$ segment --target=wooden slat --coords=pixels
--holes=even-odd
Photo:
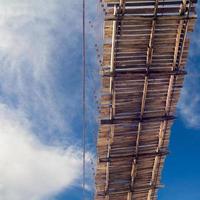
[[[177,104],[183,84],[185,72],[184,68],[187,58],[189,46],[189,40],[187,36],[187,32],[193,31],[196,17],[195,10],[195,0],[189,4],[187,0],[167,0],[163,1],[153,0],[105,0],[106,15],[105,17],[104,32],[103,61],[101,70],[102,80],[100,103],[100,120],[99,133],[97,145],[98,159],[96,173],[96,200],[156,200],[158,188],[160,187],[161,173],[168,150],[171,126],[173,122]]]

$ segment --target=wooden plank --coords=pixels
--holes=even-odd
[[[101,71],[102,83],[100,102],[100,120],[99,133],[97,146],[98,158],[96,177],[96,200],[116,200],[120,199],[135,200],[157,200],[157,191],[160,184],[161,174],[169,142],[170,130],[174,117],[173,117],[183,84],[185,72],[183,68],[186,62],[189,48],[189,41],[187,38],[187,32],[193,31],[196,16],[195,12],[195,2],[189,9],[190,11],[188,15],[183,15],[186,10],[185,0],[183,0],[183,4],[179,10],[179,5],[182,1],[174,0],[166,0],[165,2],[152,0],[106,0],[105,8],[107,13],[105,17],[104,33],[103,60]],[[165,9],[162,9],[162,5],[165,5]]]

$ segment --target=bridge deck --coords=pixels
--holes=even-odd
[[[161,174],[165,158],[168,153],[168,148],[170,131],[184,79],[186,62],[188,53],[189,43],[187,33],[193,31],[196,16],[195,11],[195,1],[175,0],[104,0],[106,7],[106,13],[104,27],[104,42],[103,63],[101,71],[102,77],[100,118],[99,134],[97,147],[98,153],[98,159],[96,177],[96,200],[152,200],[157,199],[157,189],[163,186],[160,184]]]

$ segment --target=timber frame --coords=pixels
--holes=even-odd
[[[104,39],[103,62],[101,70],[102,82],[100,102],[100,125],[97,145],[98,157],[96,173],[96,200],[157,200],[157,190],[163,185],[160,183],[161,177],[161,173],[166,155],[169,153],[168,148],[171,127],[175,117],[176,107],[186,73],[185,68],[189,46],[189,40],[186,33],[193,31],[196,18],[195,8],[196,0],[104,0],[106,10],[104,26]]]

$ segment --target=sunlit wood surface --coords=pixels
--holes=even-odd
[[[168,153],[168,148],[171,126],[175,117],[176,107],[180,94],[186,72],[185,69],[189,47],[189,41],[187,33],[193,31],[195,21],[196,17],[195,8],[196,1],[176,0],[104,0],[106,11],[104,26],[104,41],[103,62],[101,70],[102,80],[100,103],[100,123],[97,148],[98,152],[98,156],[96,176],[96,200],[153,200],[157,199],[157,190],[163,185],[160,183],[162,170],[165,158]]]

